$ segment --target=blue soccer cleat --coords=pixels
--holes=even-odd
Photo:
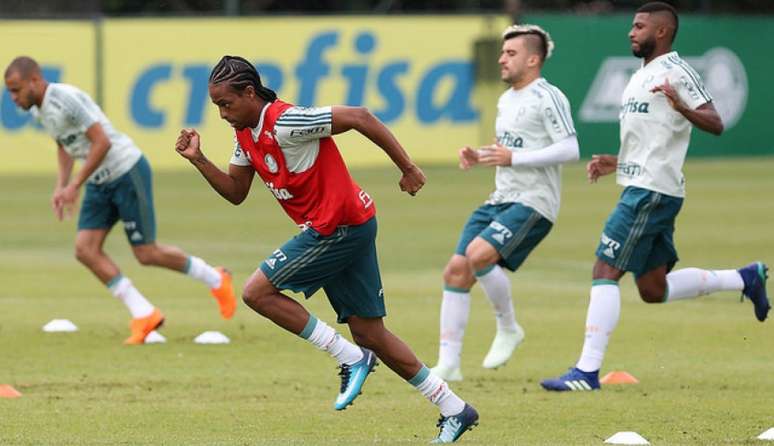
[[[431,444],[443,444],[456,442],[466,431],[471,430],[478,425],[479,416],[476,409],[466,403],[463,409],[459,414],[447,417],[441,416],[438,421],[437,425],[440,429],[439,435],[431,441]]]
[[[598,375],[599,371],[589,372],[585,372],[573,366],[566,374],[554,379],[547,379],[542,381],[541,385],[545,390],[552,391],[583,391],[600,390],[600,385]]]
[[[357,396],[361,393],[361,389],[367,377],[373,370],[377,363],[376,356],[371,350],[361,347],[364,356],[357,362],[351,365],[343,364],[340,367],[341,384],[340,391],[335,402],[335,410],[343,410],[353,402]]]
[[[766,281],[768,278],[768,266],[761,262],[755,262],[738,270],[744,282],[744,287],[742,292],[743,296],[749,298],[752,302],[754,306],[754,312],[757,319],[762,322],[766,319],[771,306],[766,291]]]

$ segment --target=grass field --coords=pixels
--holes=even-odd
[[[0,372],[0,384],[12,384],[25,395],[19,399],[0,400],[0,445],[299,445],[424,444],[436,434],[436,409],[384,366],[380,366],[353,407],[339,414],[332,409],[338,383],[334,361],[240,305],[233,321],[222,322],[204,286],[171,272],[137,266],[118,227],[106,247],[138,287],[167,314],[167,344],[129,348],[120,345],[127,333],[128,312],[73,257],[74,222],[56,223],[47,206],[54,177],[21,175],[0,177]],[[640,303],[630,278],[622,280],[622,316],[602,370],[625,369],[641,380],[640,384],[583,394],[550,394],[539,389],[538,380],[559,374],[575,362],[581,347],[593,254],[602,226],[620,191],[611,177],[596,186],[586,185],[580,164],[565,170],[562,213],[552,233],[512,278],[517,315],[528,337],[507,366],[492,372],[479,367],[494,333],[494,319],[484,294],[476,287],[463,357],[464,381],[454,386],[458,394],[473,403],[481,413],[481,425],[462,439],[462,444],[599,445],[616,431],[635,430],[657,445],[752,445],[760,432],[774,426],[774,326],[755,321],[751,305],[729,292],[663,306]],[[482,170],[461,174],[451,166],[426,167],[428,186],[413,199],[398,191],[396,170],[384,168],[356,169],[352,174],[374,197],[378,206],[380,257],[388,308],[387,324],[431,366],[436,360],[441,273],[468,213],[483,200],[493,186],[492,171]],[[689,194],[678,222],[676,238],[682,265],[733,269],[758,258],[774,262],[773,157],[747,160],[693,161],[686,166]],[[240,285],[269,253],[296,231],[258,180],[245,205],[235,208],[219,198],[193,170],[157,173],[155,179],[158,239],[232,269]],[[53,318],[69,318],[81,328],[76,334],[44,334],[39,328]],[[226,346],[195,346],[191,338],[206,330],[220,330],[233,340]],[[321,293],[304,303],[310,310],[331,323],[336,319]]]

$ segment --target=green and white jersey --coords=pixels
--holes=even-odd
[[[617,170],[617,183],[623,186],[634,186],[677,197],[685,197],[685,183],[682,169],[689,144],[692,125],[684,116],[672,108],[664,94],[650,92],[654,87],[664,84],[667,79],[684,103],[694,109],[713,100],[696,71],[680,58],[677,52],[670,52],[654,59],[634,73],[623,93],[620,115],[620,145]]]
[[[498,111],[496,121],[496,136],[498,143],[515,152],[538,151],[574,135],[575,131],[568,100],[562,92],[543,78],[539,78],[528,85],[518,90],[511,88],[502,94],[498,102]],[[543,167],[517,166],[497,166],[496,171],[496,189],[487,200],[487,204],[497,204],[511,202],[517,202],[533,208],[551,222],[556,222],[560,205],[561,179],[561,164],[556,164]]]
[[[86,93],[71,85],[56,83],[49,83],[40,107],[34,106],[29,110],[50,136],[54,138],[73,159],[85,160],[90,152],[91,142],[86,135],[87,129],[96,123],[100,124],[111,144],[109,149],[102,162],[87,180],[93,184],[102,184],[112,181],[129,171],[143,154],[128,136],[115,130],[110,122],[100,108]]]

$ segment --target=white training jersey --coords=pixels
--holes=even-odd
[[[275,138],[283,153],[287,167],[290,172],[299,173],[306,171],[313,166],[319,152],[319,139],[332,136],[332,107],[308,107],[292,106],[285,110],[275,122]],[[235,136],[234,140],[235,148],[229,164],[243,166],[252,165]],[[260,131],[263,126],[264,112],[269,107],[263,107],[258,125],[251,129],[254,141],[258,138]],[[306,132],[302,130],[314,127],[315,132]]]
[[[528,85],[518,90],[511,88],[502,94],[498,102],[498,111],[496,121],[496,137],[499,144],[515,152],[538,151],[576,134],[568,100],[562,92],[543,78],[539,78]],[[561,178],[561,164],[540,167],[520,166],[497,166],[496,171],[496,189],[487,200],[488,204],[515,202],[531,207],[553,223],[557,220],[560,204]]]
[[[617,170],[617,183],[623,186],[635,186],[677,197],[685,197],[685,183],[682,170],[690,139],[692,124],[671,106],[663,93],[652,93],[651,89],[668,81],[683,102],[693,110],[713,100],[697,72],[674,52],[669,52],[654,59],[634,73],[623,93],[620,115],[620,145]]]
[[[88,183],[103,184],[114,180],[130,170],[141,157],[142,153],[128,136],[115,130],[110,122],[97,104],[84,92],[74,86],[58,83],[50,83],[47,87],[40,107],[34,106],[29,110],[50,136],[74,159],[83,160],[87,158],[91,147],[91,142],[86,135],[87,129],[96,123],[100,124],[111,144],[102,162],[88,178]]]

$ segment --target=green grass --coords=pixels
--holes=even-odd
[[[339,414],[331,409],[338,385],[334,361],[240,305],[234,320],[223,322],[204,286],[169,271],[139,267],[132,257],[120,226],[109,239],[107,249],[134,283],[167,314],[167,344],[129,348],[122,346],[129,314],[73,257],[74,222],[56,223],[47,205],[54,177],[17,175],[0,177],[0,352],[0,383],[12,384],[25,395],[20,399],[0,400],[0,445],[299,445],[424,444],[435,435],[436,409],[384,366],[380,366],[353,407]],[[538,380],[561,373],[576,360],[581,346],[593,254],[602,226],[620,191],[611,178],[596,186],[586,185],[581,164],[565,169],[563,207],[557,226],[512,279],[517,315],[528,337],[507,366],[494,372],[479,368],[495,330],[487,299],[476,287],[463,358],[464,381],[453,388],[481,412],[481,426],[463,438],[463,444],[597,445],[617,431],[636,430],[656,445],[757,445],[756,435],[774,425],[773,326],[755,321],[750,303],[740,304],[735,293],[724,293],[665,306],[640,303],[630,278],[624,279],[621,323],[613,336],[603,371],[625,368],[642,382],[588,394],[549,394],[539,389]],[[397,171],[385,168],[357,169],[352,174],[376,199],[380,225],[379,250],[389,314],[385,322],[431,366],[436,360],[441,273],[467,215],[486,197],[493,185],[492,171],[480,170],[463,174],[449,166],[426,167],[429,184],[415,199],[399,192]],[[683,265],[732,269],[759,257],[773,262],[774,238],[771,231],[774,158],[690,162],[686,168],[689,195],[679,219],[676,238]],[[258,180],[246,205],[235,208],[219,198],[194,171],[158,172],[155,179],[159,241],[177,245],[212,262],[230,267],[240,285],[268,254],[296,231]],[[204,330],[221,330],[233,340],[228,346],[196,346],[191,339]],[[81,330],[72,334],[44,334],[39,328],[52,318],[71,318]],[[321,318],[333,323],[334,317],[322,293],[303,303]]]

